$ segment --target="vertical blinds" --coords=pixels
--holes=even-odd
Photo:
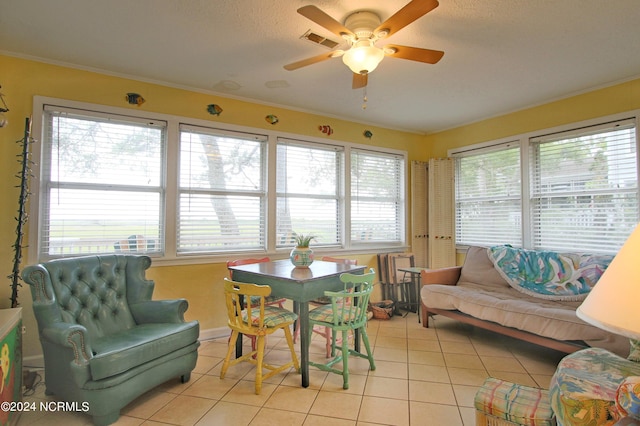
[[[222,131],[193,126],[181,125],[180,130],[179,196],[177,238],[177,252],[182,254],[252,249],[263,249],[265,245],[266,167],[266,136]]]
[[[522,194],[521,189],[520,148],[518,142],[510,142],[495,146],[489,149],[473,151],[456,159],[455,197],[456,201],[456,243],[464,245],[486,245],[509,244],[516,246],[522,246],[521,217]]]
[[[403,156],[364,150],[352,149],[351,154],[351,236],[352,242],[363,242],[372,241],[397,243],[404,240],[405,191],[404,187],[405,163]]]
[[[311,234],[317,237],[314,245],[338,245],[343,243],[342,230],[344,203],[343,189],[344,173],[344,148],[335,146],[314,144],[310,145],[303,142],[279,137],[277,145],[276,191],[277,195],[276,228],[276,247],[291,246],[293,234]]]
[[[532,139],[530,147],[532,161],[530,169],[531,193],[531,206],[533,225],[533,243],[535,247],[557,250],[579,250],[591,252],[617,252],[638,222],[638,180],[635,121],[630,119],[554,134]]]
[[[102,253],[118,251],[159,252],[164,251],[163,242],[164,167],[166,122],[140,120],[57,107],[47,106],[44,113],[45,130],[43,140],[42,188],[42,216],[39,243],[41,257]]]

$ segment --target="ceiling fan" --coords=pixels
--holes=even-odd
[[[297,12],[312,21],[346,40],[350,47],[346,50],[337,50],[298,61],[284,66],[286,70],[293,70],[333,58],[342,56],[344,62],[353,72],[352,88],[356,89],[364,87],[368,84],[368,74],[372,72],[382,60],[386,56],[432,64],[437,63],[444,55],[443,51],[389,44],[382,47],[376,47],[376,42],[392,35],[437,7],[440,3],[436,0],[412,0],[383,23],[377,14],[369,11],[361,11],[350,14],[345,20],[344,25],[339,22],[315,6],[310,5],[299,8]]]

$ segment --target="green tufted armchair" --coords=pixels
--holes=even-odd
[[[87,408],[96,425],[107,425],[117,420],[123,407],[143,393],[172,378],[180,377],[183,382],[188,381],[197,360],[199,325],[197,321],[185,322],[183,316],[188,306],[187,300],[151,300],[155,283],[145,279],[145,272],[151,264],[149,256],[119,255],[99,255],[55,260],[25,268],[22,277],[31,287],[34,314],[37,320],[45,362],[46,392],[68,402],[76,402],[80,409]]]

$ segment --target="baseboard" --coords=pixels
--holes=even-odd
[[[227,327],[220,327],[218,328],[214,328],[205,330],[201,330],[199,336],[199,340],[203,341],[226,337],[230,336],[230,329]]]
[[[40,355],[36,355],[25,357],[23,357],[23,371],[27,370],[40,369],[44,369],[44,359],[42,354],[38,354]]]

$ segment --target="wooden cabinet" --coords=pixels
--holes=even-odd
[[[14,308],[12,309],[0,309],[0,401],[1,403],[22,401],[22,327],[21,308]],[[15,410],[8,410],[2,409],[0,412],[0,425],[3,426],[16,423],[20,412]]]

